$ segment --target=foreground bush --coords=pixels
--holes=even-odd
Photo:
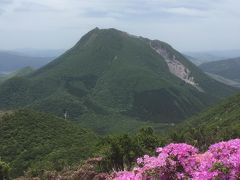
[[[155,147],[161,146],[162,145],[162,141],[155,135],[152,128],[148,127],[149,128],[142,128],[139,132],[134,135],[131,136],[126,134],[124,135],[110,136],[103,138],[101,142],[100,143],[100,149],[97,155],[98,156],[102,157],[102,162],[101,160],[100,167],[101,171],[111,173],[113,169],[116,171],[121,171],[125,169],[130,170],[135,164],[135,160],[139,157],[143,156],[145,154],[155,155],[154,154]]]
[[[222,142],[211,145],[205,153],[199,153],[198,149],[190,145],[182,143],[178,144],[170,144],[162,148],[157,148],[156,150],[157,156],[150,156],[146,155],[142,158],[138,158],[137,161],[138,166],[131,171],[121,171],[116,173],[115,180],[149,180],[147,179],[156,180],[160,179],[163,180],[173,180],[177,179],[182,180],[188,179],[197,180],[213,180],[217,179],[224,180],[235,180],[240,179],[240,139],[236,139],[225,142]]]
[[[0,160],[0,180],[8,180],[9,178],[9,174],[10,168],[8,164]]]

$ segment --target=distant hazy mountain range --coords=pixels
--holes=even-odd
[[[210,62],[224,59],[228,59],[233,58],[240,57],[240,50],[223,50],[221,51],[214,51],[196,52],[183,52],[189,60],[193,62],[194,64],[199,65],[206,62]]]
[[[26,53],[24,54],[19,52],[5,51],[0,51],[0,74],[5,74],[10,73],[27,66],[30,66],[34,68],[38,68],[48,63],[56,57],[56,54],[51,54],[55,56],[45,56],[44,53],[40,54],[34,54],[37,56],[32,56],[30,51],[27,52],[29,52],[28,54]],[[51,55],[50,54],[46,54],[49,55]]]
[[[57,57],[64,53],[67,50],[63,49],[34,49],[26,48],[24,49],[15,49],[14,52],[19,53],[23,55],[34,57]]]
[[[240,87],[240,57],[236,58],[230,59],[228,59],[200,64],[202,65],[198,66],[204,71],[217,80],[218,80],[226,84],[232,85],[233,86]]]

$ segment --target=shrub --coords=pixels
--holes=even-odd
[[[9,176],[10,168],[8,164],[0,160],[0,180],[8,180],[11,178]]]
[[[153,152],[156,146],[160,145],[161,143],[160,139],[155,135],[154,134],[152,128],[142,128],[136,135],[132,136],[127,135],[113,136],[109,136],[105,138],[103,138],[101,143],[100,144],[100,148],[102,152],[100,156],[104,157],[100,164],[100,169],[105,172],[109,172],[113,170],[120,171],[126,168],[126,169],[130,169],[135,163],[135,161],[138,157],[143,155],[147,153],[149,154]]]
[[[170,144],[162,148],[160,147],[156,149],[158,156],[151,156],[145,155],[141,158],[137,158],[137,166],[131,171],[123,171],[117,172],[115,176],[115,180],[123,180],[127,179],[132,180],[144,180],[148,179],[155,180],[159,179],[164,180],[173,180],[177,179],[181,180],[185,179],[198,180],[226,179],[236,180],[240,178],[240,139],[236,139],[223,142],[221,142],[211,145],[205,153],[199,153],[198,149],[190,145],[184,143],[174,144]]]

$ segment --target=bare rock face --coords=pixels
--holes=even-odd
[[[200,87],[196,81],[195,81],[193,76],[191,76],[191,71],[186,67],[177,59],[175,55],[172,55],[172,58],[170,55],[167,50],[167,49],[162,46],[153,45],[151,41],[150,44],[151,48],[155,50],[157,53],[161,55],[167,64],[170,72],[182,80],[186,83],[187,83],[193,86],[197,89],[202,92],[204,92],[204,90]]]

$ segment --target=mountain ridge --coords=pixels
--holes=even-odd
[[[33,57],[24,55],[19,53],[7,51],[0,51],[0,73],[10,73],[27,66],[31,66],[34,68],[38,68],[50,62],[53,58],[51,57]]]
[[[12,79],[4,83],[0,88],[0,108],[15,108],[19,106],[23,106],[32,107],[37,109],[55,113],[57,115],[62,116],[63,110],[67,109],[71,117],[78,118],[85,114],[99,114],[103,115],[114,114],[121,114],[126,115],[138,120],[168,123],[177,122],[199,111],[222,98],[235,92],[235,89],[222,84],[210,78],[189,61],[180,53],[166,43],[136,36],[114,29],[101,29],[95,28],[80,39],[75,46],[53,61],[24,78],[18,78]],[[155,43],[156,47],[160,47],[167,52],[167,57],[160,53],[150,46]],[[168,68],[180,69],[181,73],[175,73]],[[12,86],[16,87],[13,95]],[[182,79],[187,77],[188,81]],[[17,88],[15,84],[19,84]],[[216,92],[216,88],[220,90]],[[194,78],[194,85],[192,82]]]
[[[240,83],[240,70],[239,72],[240,64],[240,57],[236,58],[226,59],[223,60],[206,63],[203,63],[203,64],[199,66],[203,71],[214,74],[218,75],[236,82]]]

